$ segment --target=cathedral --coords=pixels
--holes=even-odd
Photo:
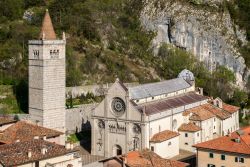
[[[191,71],[185,69],[181,71],[177,78],[153,83],[143,84],[131,87],[126,87],[118,78],[106,92],[104,100],[95,107],[92,111],[89,120],[91,124],[91,154],[108,157],[124,154],[129,152],[148,148],[164,158],[170,158],[178,155],[180,149],[195,152],[193,145],[205,141],[225,135],[239,129],[239,108],[226,104],[219,98],[214,99],[204,96],[202,88],[195,88],[195,77]],[[65,133],[67,117],[65,115],[65,53],[66,39],[63,33],[61,39],[57,38],[48,11],[46,11],[39,39],[29,41],[29,113],[33,122],[39,125]],[[65,136],[62,137],[60,144],[65,142]]]
[[[133,87],[126,87],[118,78],[115,82],[108,90],[104,99],[94,110],[92,114],[92,154],[108,157],[126,153],[133,150],[140,150],[146,148],[150,149],[159,155],[165,158],[170,158],[179,154],[179,150],[183,149],[188,151],[195,152],[195,150],[191,145],[209,140],[236,130],[239,128],[238,112],[239,108],[225,104],[220,98],[213,99],[203,96],[203,92],[201,88],[195,88],[195,79],[193,73],[188,70],[184,70],[179,74],[178,78],[154,83],[144,84]]]

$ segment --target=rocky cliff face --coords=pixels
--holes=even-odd
[[[238,41],[241,41],[243,44],[246,43],[246,39],[244,31],[240,31],[236,25],[234,25],[227,10],[220,9],[220,7],[222,0],[194,0],[195,5],[187,1],[167,0],[144,0],[144,6],[140,17],[142,25],[148,30],[158,32],[152,43],[156,55],[158,50],[162,43],[170,43],[176,46],[192,52],[200,61],[203,61],[209,70],[214,70],[217,65],[223,65],[234,71],[236,75],[237,83],[242,88],[246,82],[250,73],[245,64],[244,60],[240,55],[238,48]],[[205,7],[203,3],[207,4]]]

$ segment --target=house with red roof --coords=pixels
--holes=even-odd
[[[249,167],[250,165],[250,126],[249,126],[233,132],[227,135],[211,140],[197,144],[196,143],[193,147],[197,149],[197,163],[198,167],[206,167],[204,166],[213,167]]]
[[[188,164],[183,162],[167,159],[163,158],[152,151],[148,150],[149,149],[145,149],[141,151],[133,151],[129,152],[126,154],[118,156],[113,157],[99,161],[103,163],[103,167],[187,167],[190,165]]]

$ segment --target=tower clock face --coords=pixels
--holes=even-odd
[[[114,98],[113,99],[111,105],[112,110],[116,116],[120,116],[125,112],[126,108],[125,103],[121,98],[117,97],[116,97]]]

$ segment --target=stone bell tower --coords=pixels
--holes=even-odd
[[[52,23],[48,10],[46,12],[43,22],[40,35],[38,40],[30,40],[29,43],[29,112],[31,116],[32,121],[42,126],[64,132],[65,130],[65,51],[66,41],[64,33],[62,39],[57,39]]]

